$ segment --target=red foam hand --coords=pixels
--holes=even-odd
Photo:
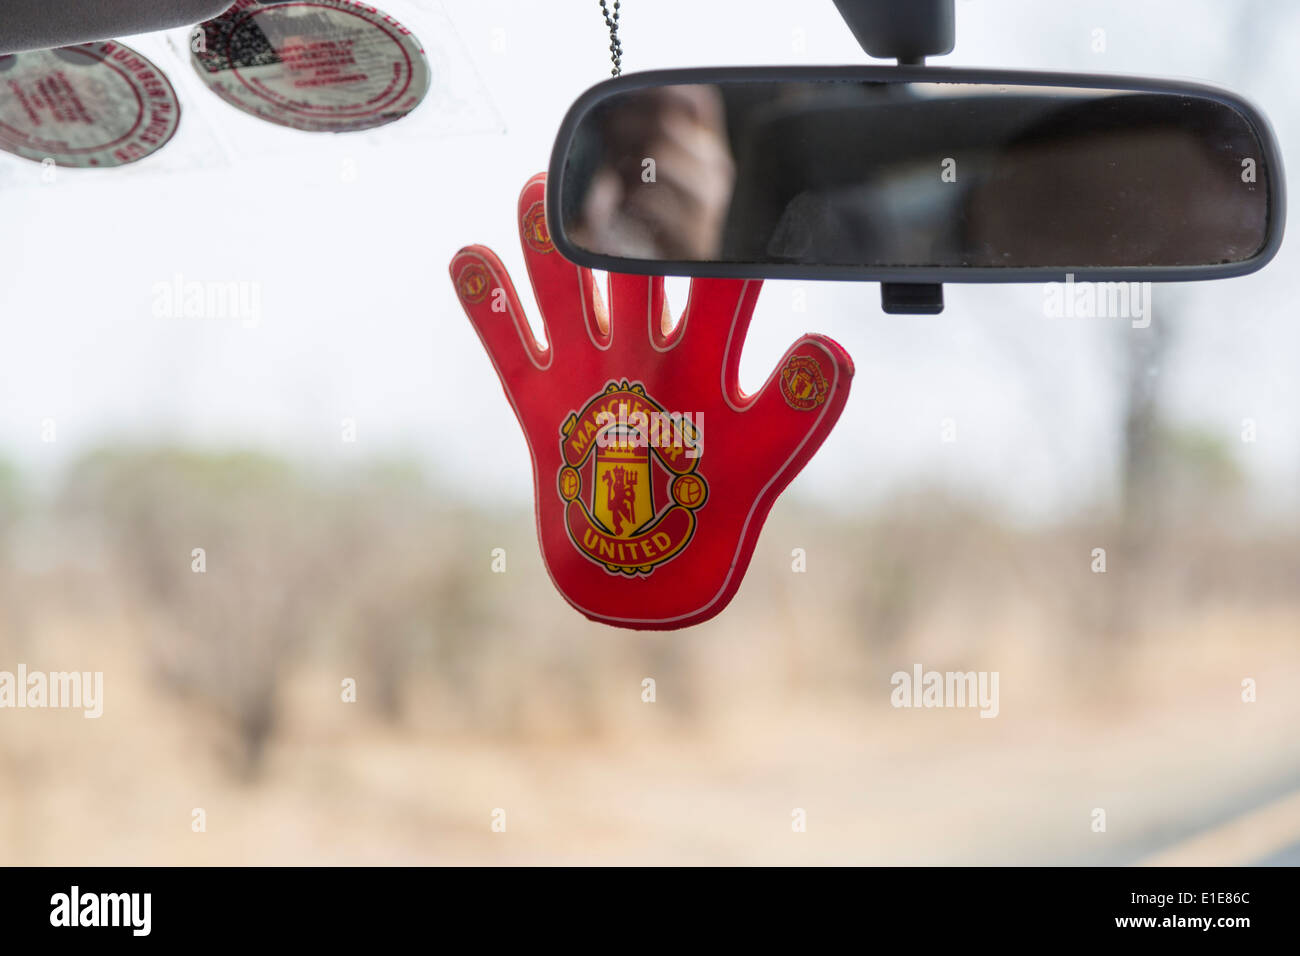
[[[536,341],[506,270],[491,249],[466,246],[453,259],[449,270],[462,304],[488,352],[527,439],[533,466],[537,524],[543,558],[554,583],[569,603],[593,621],[639,629],[675,629],[708,620],[728,605],[746,570],[761,527],[775,499],[823,443],[844,407],[853,373],[852,360],[838,344],[821,335],[805,335],[790,348],[758,394],[747,396],[738,387],[739,358],[761,281],[695,278],[680,322],[671,326],[661,278],[610,273],[607,310],[589,271],[571,264],[553,248],[544,215],[545,176],[536,176],[525,185],[518,207],[524,257],[544,324],[547,347]]]

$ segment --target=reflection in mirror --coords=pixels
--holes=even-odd
[[[561,215],[566,236],[580,249],[601,255],[656,261],[866,266],[1051,268],[1166,267],[1242,262],[1258,254],[1268,238],[1269,172],[1258,134],[1243,114],[1216,100],[1194,94],[970,83],[822,81],[668,85],[619,91],[596,103],[577,123],[563,172]],[[1242,176],[1245,159],[1255,175]]]

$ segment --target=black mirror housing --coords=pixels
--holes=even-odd
[[[586,267],[626,273],[751,278],[836,279],[915,284],[1060,281],[1068,271],[1078,281],[1183,281],[1223,278],[1256,272],[1275,256],[1283,238],[1286,210],[1284,172],[1276,139],[1264,115],[1233,92],[1199,84],[1122,76],[911,66],[850,66],[667,70],[628,75],[598,84],[579,98],[566,116],[555,142],[548,175],[547,217],[556,246],[565,257]],[[575,235],[575,209],[580,203],[582,165],[591,166],[591,115],[630,94],[697,86],[740,92],[753,102],[776,90],[871,96],[871,113],[828,113],[821,126],[800,125],[801,113],[766,138],[730,142],[742,166],[730,204],[750,203],[743,167],[747,152],[767,155],[791,145],[804,164],[768,162],[757,192],[789,189],[770,203],[786,215],[777,228],[770,215],[749,247],[734,241],[734,223],[720,227],[719,254],[610,254],[611,248]],[[812,192],[825,187],[820,167],[837,164],[853,170],[857,155],[836,156],[833,144],[855,124],[877,134],[871,161],[882,174],[864,219],[881,233],[890,233],[879,213],[882,200],[895,210],[892,233],[908,230],[905,180],[880,163],[896,152],[915,167],[918,156],[936,165],[958,133],[944,118],[959,118],[969,130],[1004,124],[1011,138],[986,142],[983,192],[940,215],[962,223],[964,245],[943,249],[924,233],[912,245],[890,238],[869,247],[842,246],[827,252],[816,247],[825,237],[824,221],[806,218],[802,247],[769,253],[804,192],[787,180],[807,174]],[[1059,194],[1077,220],[1128,191],[1127,181],[1102,174],[1117,165],[1134,179],[1132,192],[1149,200],[1131,215],[1133,242],[1095,250],[1071,239],[1071,231],[1106,239],[1116,219],[1079,223],[1046,208],[1038,225],[1032,213]],[[1060,167],[1062,155],[1075,175],[1097,175],[1106,188],[1073,190],[1041,173]],[[1148,115],[1162,117],[1166,139],[1137,140]],[[1233,177],[1252,183],[1237,165],[1244,150],[1259,184],[1234,193]],[[1046,143],[1053,148],[1036,168],[1025,165],[1026,146]],[[1180,161],[1219,191],[1211,209],[1191,171],[1179,176]],[[1167,244],[1183,244],[1180,252],[1147,249],[1155,222]],[[821,205],[837,214],[856,193],[842,189]],[[1035,96],[1048,105],[1038,126],[1023,119]],[[1221,229],[1220,245],[1194,240]],[[797,111],[817,97],[790,95]],[[1088,101],[1078,93],[1095,94],[1096,108],[1087,113]],[[925,144],[906,154],[911,138]],[[1016,254],[1005,251],[1014,237]],[[876,117],[894,117],[872,127]]]

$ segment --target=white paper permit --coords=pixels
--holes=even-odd
[[[350,132],[380,127],[404,118],[420,105],[434,81],[431,64],[414,32],[393,17],[369,5],[347,0],[285,0],[278,2],[239,0],[223,14],[202,24],[192,35],[191,54],[193,65],[203,83],[228,104],[271,123],[312,132]]]
[[[175,136],[181,120],[181,105],[169,79],[149,58],[119,41],[111,40],[63,48],[18,53],[0,57],[0,149],[45,165],[76,168],[110,168],[137,162],[162,149]]]

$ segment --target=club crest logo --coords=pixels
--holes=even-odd
[[[696,512],[707,502],[708,486],[697,467],[702,459],[702,422],[670,413],[645,393],[642,384],[612,381],[580,410],[571,412],[560,428],[563,463],[557,477],[558,492],[565,503],[565,520],[569,539],[582,554],[614,575],[647,576],[688,547],[696,527]]]
[[[550,253],[554,248],[546,221],[543,201],[538,201],[533,203],[525,213],[522,222],[521,231],[525,240],[534,251],[544,254]]]
[[[471,262],[466,265],[457,278],[456,283],[459,292],[463,300],[470,303],[479,303],[485,298],[491,285],[490,276],[485,266],[477,262]]]
[[[793,355],[785,364],[780,373],[780,387],[782,395],[789,406],[797,410],[806,411],[820,407],[826,400],[830,391],[830,386],[819,364],[814,357],[804,355]]]

